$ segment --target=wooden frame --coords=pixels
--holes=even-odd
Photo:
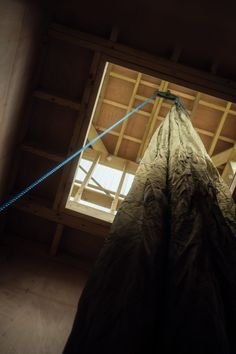
[[[165,60],[114,42],[114,40],[108,40],[70,29],[60,25],[52,24],[49,30],[49,36],[93,51],[94,55],[88,80],[82,100],[78,102],[66,97],[62,97],[45,91],[38,90],[33,93],[35,97],[66,107],[78,112],[77,126],[72,137],[68,151],[68,156],[84,144],[95,102],[97,98],[97,94],[102,78],[106,80],[108,76],[103,77],[104,68],[107,62],[121,65],[145,74],[161,78],[162,80],[161,88],[165,89],[169,81],[202,92],[229,100],[227,107],[223,107],[204,101],[199,93],[196,97],[183,93],[181,97],[194,101],[192,113],[201,105],[216,109],[222,112],[222,119],[215,134],[199,127],[198,132],[214,139],[208,153],[212,153],[218,140],[233,144],[234,140],[221,135],[222,127],[228,114],[236,116],[236,112],[230,106],[231,101],[236,102],[236,83],[213,75],[189,68],[172,61]],[[63,173],[52,208],[41,205],[36,199],[33,201],[23,200],[15,206],[21,210],[53,221],[57,224],[52,244],[52,254],[56,253],[58,243],[63,232],[63,225],[99,235],[106,237],[110,224],[97,220],[96,222],[93,217],[82,216],[65,208],[66,203],[78,163],[79,158],[63,168]],[[60,161],[66,157],[29,144],[24,143],[20,149],[56,162]],[[147,128],[144,141],[126,134],[123,128],[121,139],[119,133],[113,132],[108,133],[119,138],[116,150],[119,151],[120,140],[126,139],[140,144],[139,159],[148,143],[150,136]],[[228,164],[233,152],[231,148],[211,157],[217,166],[226,165],[224,172],[226,174]],[[149,127],[154,126],[154,121],[164,119],[158,113],[154,113],[154,106],[160,104],[160,100],[153,102],[153,115],[143,111],[139,112],[144,116],[149,117]],[[141,77],[139,82],[154,89],[160,88],[153,84],[148,82]],[[127,162],[126,171],[134,171],[137,166],[134,162]],[[124,161],[116,156],[115,163],[121,170],[124,166]],[[102,130],[106,129],[95,122],[94,129],[94,135],[97,129]],[[127,110],[133,106],[131,100],[128,105],[121,105]],[[101,156],[101,161],[106,159],[105,146]],[[136,80],[123,77],[135,86]],[[109,75],[118,76],[111,71]],[[108,103],[119,105],[116,101]],[[138,99],[146,99],[139,95]],[[173,94],[178,94],[173,89]],[[102,225],[101,229],[96,225]],[[163,101],[162,106],[167,104]]]

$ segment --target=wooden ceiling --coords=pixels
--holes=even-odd
[[[106,62],[112,62],[105,75],[104,88],[100,93],[99,102],[93,118],[93,127],[89,133],[93,136],[106,128],[147,97],[157,88],[170,90],[181,97],[183,102],[192,113],[192,120],[208,150],[219,168],[230,176],[229,160],[233,159],[233,149],[236,137],[235,127],[236,109],[235,104],[203,94],[198,94],[197,90],[229,99],[236,98],[236,91],[234,85],[219,77],[201,72],[133,49],[115,42],[113,37],[108,40],[52,24],[45,39],[42,43],[42,51],[35,74],[33,89],[28,98],[28,103],[19,125],[21,129],[18,136],[14,167],[11,171],[14,183],[11,193],[23,188],[78,149],[84,144]],[[54,254],[60,249],[94,259],[100,250],[104,238],[109,233],[109,224],[71,211],[65,208],[78,160],[67,165],[30,192],[27,198],[23,198],[4,214],[4,232],[43,243]],[[126,123],[105,136],[100,143],[103,147],[105,154],[116,155],[114,159],[129,160],[130,168],[136,166],[154,131],[170,108],[170,102],[159,99],[147,105]],[[187,89],[178,85],[186,85]]]
[[[103,78],[97,98],[95,108],[92,115],[90,127],[88,133],[88,140],[92,140],[113,125],[121,118],[153,94],[155,90],[165,91],[169,90],[174,94],[180,97],[182,102],[190,114],[193,125],[198,132],[204,144],[207,151],[227,184],[232,187],[234,173],[233,162],[236,158],[236,105],[230,102],[192,90],[158,78],[111,63],[107,63],[104,72]],[[72,210],[104,220],[112,222],[114,218],[114,213],[119,207],[124,197],[120,192],[112,193],[108,184],[101,181],[94,187],[90,182],[99,163],[122,171],[119,190],[121,191],[126,173],[135,173],[139,163],[154,133],[166,116],[172,105],[170,101],[157,97],[138,111],[131,117],[123,122],[105,135],[92,146],[93,151],[89,149],[83,153],[83,157],[93,162],[82,181],[75,179],[67,205]],[[83,206],[84,201],[110,209],[111,216],[104,211],[98,211],[90,206]]]
[[[98,2],[79,2],[75,0],[62,0],[58,2],[48,0],[47,4],[53,3],[50,12],[54,21],[69,27],[98,35],[104,38],[108,37],[112,27],[116,26],[119,30],[118,42],[150,53],[154,53],[162,57],[175,60],[177,54],[179,62],[192,67],[214,73],[232,80],[236,77],[235,53],[236,49],[235,24],[235,1],[206,1],[200,0],[196,4],[185,0],[154,1],[150,0],[144,2],[140,1],[114,1],[102,0]]]
[[[225,165],[231,160],[236,158],[233,147],[236,142],[236,104],[192,90],[182,86],[123,67],[111,63],[107,66],[105,77],[92,122],[90,133],[91,137],[104,131],[131,110],[152,95],[156,89],[163,91],[169,90],[174,94],[180,97],[182,102],[190,113],[193,125],[198,132],[204,144],[207,151],[213,158],[217,167],[223,172]],[[145,106],[130,118],[114,129],[102,138],[102,145],[93,147],[103,152],[138,163],[142,157],[154,132],[165,117],[171,107],[171,102],[160,98],[158,98]]]

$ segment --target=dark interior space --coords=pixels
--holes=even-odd
[[[150,95],[156,88],[178,92],[191,115],[193,124],[200,136],[204,145],[235,200],[236,186],[235,166],[236,162],[236,54],[235,17],[236,4],[232,1],[219,2],[159,1],[112,1],[84,2],[74,0],[48,1],[0,0],[0,199],[1,203],[69,156],[90,140],[89,133],[94,137]],[[6,354],[61,353],[70,332],[81,292],[111,227],[111,221],[101,217],[102,213],[93,210],[90,214],[66,207],[70,196],[78,196],[88,202],[92,197],[104,207],[110,203],[114,215],[124,199],[117,191],[105,191],[101,198],[98,183],[79,185],[74,178],[80,158],[76,158],[58,171],[6,210],[0,213],[0,261],[1,265],[0,290],[0,352]],[[99,152],[100,163],[130,174],[134,174],[154,131],[169,111],[168,101],[160,100],[161,109],[155,113],[150,105],[134,118],[137,125],[127,125],[123,131],[116,130],[98,143],[84,158],[92,162]],[[156,113],[156,122],[150,120]]]

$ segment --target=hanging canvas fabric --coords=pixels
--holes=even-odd
[[[186,112],[174,105],[166,118],[154,135],[140,164],[131,189],[116,216],[109,236],[95,265],[94,270],[84,290],[80,300],[72,331],[63,353],[97,354],[236,354],[235,330],[236,326],[236,231],[235,206],[229,191],[210,159]]]

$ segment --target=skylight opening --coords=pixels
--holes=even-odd
[[[81,158],[75,177],[74,190],[70,197],[70,201],[79,205],[98,210],[104,213],[109,213],[114,216],[116,214],[118,206],[128,193],[134,178],[134,174],[119,170],[105,165],[101,163],[97,163],[95,167],[91,170],[94,162],[84,158]],[[100,199],[99,195],[105,197]]]
[[[165,99],[152,100],[133,114],[126,120],[117,125],[100,138],[98,136],[119,121],[136,107],[153,95],[156,90],[164,91],[169,90],[180,98],[189,113],[202,140],[214,163],[214,158],[220,173],[225,176],[226,183],[231,186],[236,170],[232,157],[226,164],[225,155],[219,156],[222,151],[228,151],[232,148],[235,141],[228,136],[219,136],[217,141],[212,134],[222,114],[230,114],[227,108],[230,102],[224,101],[194,90],[129,68],[112,63],[106,63],[102,78],[94,106],[87,108],[92,112],[85,143],[96,140],[92,146],[86,149],[80,158],[68,199],[66,207],[82,214],[107,221],[112,222],[116,213],[132,185],[137,168],[144,155],[153,135],[165,118],[170,108],[172,103]],[[229,116],[225,123],[225,132],[221,130],[223,135],[228,131],[233,131],[233,120]],[[204,113],[209,114],[209,120],[203,120],[197,119]]]

